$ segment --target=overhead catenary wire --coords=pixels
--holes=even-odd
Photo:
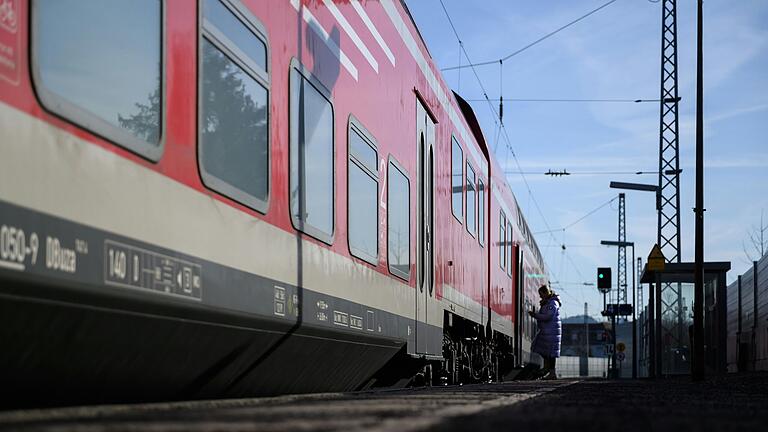
[[[611,98],[603,99],[590,99],[568,98],[502,98],[501,100],[505,102],[541,102],[564,103],[650,103],[652,102],[657,103],[661,101],[660,99],[623,99],[619,98],[609,99]],[[469,102],[480,102],[485,101],[485,99],[471,98],[472,99],[464,99]]]
[[[564,231],[574,226],[587,218],[606,206],[610,205],[612,203],[618,199],[618,196],[617,196],[595,208],[573,222],[561,228],[549,231],[544,231],[534,232],[533,235],[540,234],[545,234],[547,233]]]
[[[499,124],[499,117],[490,101],[486,90],[475,68],[472,64],[471,60],[458,33],[448,12],[442,0],[439,0],[441,6],[452,30],[460,46],[461,50],[465,56],[479,85],[485,99],[488,103],[490,108],[494,115],[493,118],[497,128]]]
[[[505,174],[516,174],[539,175],[547,175],[552,176],[554,173],[556,176],[569,175],[652,175],[650,174],[657,175],[659,171],[578,171],[574,172],[572,171],[558,172],[526,171],[504,171]]]
[[[529,200],[533,202],[535,208],[547,229],[546,233],[550,234],[553,243],[557,243],[557,240],[553,233],[557,230],[552,230],[540,205],[534,194],[532,189],[523,171],[519,160],[514,150],[507,130],[503,122],[500,121],[501,117],[496,111],[480,78],[470,58],[447,10],[442,0],[439,1],[455,37],[460,44],[461,49],[468,61],[468,65],[472,70],[493,117],[495,125],[498,129],[499,134],[503,134],[503,138],[505,142],[505,148],[508,152],[506,157],[511,154],[516,166],[521,173],[520,175],[528,192]],[[500,64],[512,55],[498,61]],[[604,7],[617,0],[613,0],[602,7]],[[573,261],[568,257],[571,262]]]
[[[505,61],[512,57],[517,55],[538,44],[571,26],[581,21],[614,3],[619,0],[611,0],[598,7],[549,33],[513,52],[499,59],[476,63],[469,62],[469,64],[443,68],[442,71],[446,71],[459,69],[469,67],[483,66],[498,63],[501,61]]]

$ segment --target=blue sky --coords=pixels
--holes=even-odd
[[[761,209],[768,213],[768,0],[708,0],[704,9],[705,151],[705,260],[732,262],[730,281],[749,267],[743,248],[751,226],[759,225]],[[497,110],[501,83],[504,98],[633,99],[655,99],[659,98],[660,64],[661,4],[643,0],[619,0],[591,16],[505,62],[502,73],[496,64],[476,69]],[[504,122],[523,171],[532,173],[566,169],[571,172],[650,171],[658,170],[659,104],[507,102],[504,107]],[[606,2],[602,0],[487,0],[481,1],[443,0],[473,63],[501,58]],[[599,241],[617,239],[617,201],[565,231],[536,235],[553,279],[560,281],[565,315],[583,314],[583,302],[589,302],[590,315],[598,315],[603,300],[594,287],[579,286],[578,282],[593,282],[597,266],[612,266],[616,275],[617,249],[599,246]],[[618,194],[607,186],[611,180],[657,184],[657,175],[574,175],[560,179],[533,173],[525,176],[532,191],[531,197],[520,174],[512,173],[507,176],[534,232],[564,227]],[[696,2],[680,0],[678,4],[678,62],[680,107],[681,220],[682,260],[692,262],[694,249],[695,149],[695,71]],[[406,1],[437,65],[442,68],[468,63],[466,57],[460,58],[459,47],[438,0],[412,0]],[[649,193],[627,191],[627,240],[635,242],[638,256],[645,258],[656,240],[657,220],[654,196]],[[471,69],[443,72],[448,85],[468,100],[483,97]],[[487,102],[471,102],[480,120],[487,140],[493,145],[497,130]],[[509,171],[519,171],[501,138],[495,154]],[[537,210],[533,199],[543,211],[543,218]]]

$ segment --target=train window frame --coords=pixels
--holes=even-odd
[[[387,185],[387,266],[390,273],[395,276],[407,282],[410,282],[412,261],[411,252],[411,180],[408,172],[399,161],[390,154],[387,164],[387,177],[386,181]],[[408,272],[402,272],[398,269],[392,266],[392,262],[389,257],[390,251],[389,242],[391,233],[389,219],[391,206],[390,203],[391,183],[389,177],[391,169],[395,169],[405,178],[408,185],[408,202],[407,206],[408,212],[408,224],[409,229],[408,234]]]
[[[270,69],[270,45],[265,26],[261,22],[240,0],[216,0],[226,8],[252,33],[266,46],[266,70],[262,69],[256,62],[249,59],[248,55],[211,22],[205,18],[204,7],[205,0],[198,0],[197,79],[197,116],[198,126],[196,131],[197,139],[197,164],[201,179],[206,188],[263,214],[267,213],[270,205],[272,180],[272,149],[271,142],[272,132],[271,123],[272,117],[270,108],[272,99]],[[202,89],[203,83],[203,52],[204,40],[213,45],[217,50],[265,89],[267,93],[267,172],[265,173],[267,181],[267,191],[266,200],[256,197],[207,171],[203,162],[204,150],[202,135],[203,113]]]
[[[499,233],[499,263],[502,270],[506,271],[506,267],[508,259],[506,255],[506,230],[507,225],[506,216],[503,210],[500,210]]]
[[[477,180],[478,212],[477,223],[478,221],[478,241],[481,247],[485,247],[485,184],[481,177],[478,176]]]
[[[379,261],[380,249],[379,235],[380,229],[380,213],[379,196],[381,183],[380,174],[378,170],[378,144],[373,136],[354,115],[350,114],[348,119],[347,134],[347,152],[348,150],[347,160],[347,242],[350,254],[372,265],[377,266]],[[352,245],[351,238],[349,234],[349,227],[351,218],[350,209],[351,209],[349,188],[350,180],[350,173],[353,165],[373,179],[376,183],[376,195],[374,198],[376,202],[376,255],[371,255],[363,251]],[[376,172],[367,167],[353,155],[351,147],[351,133],[357,133],[363,140],[368,145],[372,148],[376,155]]]
[[[513,221],[509,220],[507,222],[507,246],[506,244],[507,249],[507,253],[509,261],[509,264],[506,270],[508,276],[512,277],[513,263],[512,245],[514,240],[512,222]]]
[[[452,215],[462,226],[464,222],[464,215],[463,213],[465,205],[464,176],[464,152],[458,139],[452,133],[451,138],[451,159],[450,182],[449,191],[450,189]],[[454,149],[458,149],[461,160],[460,166],[462,171],[460,184],[462,189],[460,196],[461,196],[460,210],[458,211],[462,214],[457,215],[454,200],[456,197],[453,190],[455,173],[454,172]]]
[[[164,154],[167,137],[167,23],[167,9],[166,0],[158,0],[160,4],[160,42],[160,70],[159,76],[160,82],[160,121],[157,146],[152,144],[132,134],[123,128],[111,124],[94,113],[47,88],[43,83],[38,54],[40,50],[39,45],[39,2],[35,1],[30,2],[30,57],[29,57],[32,87],[42,108],[49,113],[73,125],[153,163],[159,162]]]
[[[337,174],[336,151],[336,114],[331,91],[295,57],[290,62],[288,82],[288,115],[289,119],[288,178],[289,190],[288,209],[293,227],[298,231],[302,232],[330,246],[334,244],[336,231],[336,198]],[[319,93],[328,103],[331,109],[331,120],[332,124],[331,131],[331,157],[332,167],[331,174],[332,178],[331,209],[332,213],[331,220],[331,234],[326,232],[306,222],[300,221],[292,211],[293,198],[290,197],[291,177],[292,166],[291,162],[293,150],[293,134],[292,113],[293,107],[291,101],[293,97],[291,93],[296,75],[300,77]]]
[[[465,226],[468,233],[474,238],[476,238],[478,225],[477,220],[477,179],[478,177],[468,158],[465,164],[465,170],[464,193],[466,195],[464,200],[465,212]],[[469,213],[470,211],[469,193],[470,179],[470,171],[472,174],[473,199],[472,208],[474,220],[473,219],[474,225],[470,227]]]

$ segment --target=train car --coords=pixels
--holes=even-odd
[[[523,306],[535,301],[535,287],[545,272],[541,257],[504,176],[488,149],[470,107],[446,86],[405,6],[398,1],[240,0],[4,0],[0,9],[0,231],[0,397],[5,403],[158,400],[344,390],[412,383],[455,383],[500,378],[522,361],[532,333]]]

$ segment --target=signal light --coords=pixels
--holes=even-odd
[[[611,282],[611,267],[601,267],[597,269],[597,284],[598,290],[605,293],[610,291],[612,283]]]

